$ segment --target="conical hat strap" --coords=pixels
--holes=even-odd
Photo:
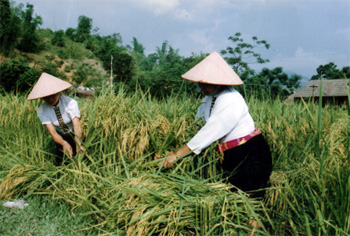
[[[215,103],[217,97],[215,96],[213,96],[212,99],[210,110],[210,115],[211,115],[213,107]]]
[[[58,120],[59,124],[64,131],[64,133],[69,133],[69,129],[67,125],[65,124],[60,111],[58,105],[56,106],[54,106],[54,110],[56,114],[56,116]]]

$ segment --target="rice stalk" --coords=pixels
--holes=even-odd
[[[312,234],[342,235],[350,230],[350,205],[349,196],[350,126],[347,112],[343,109],[324,107],[319,113],[319,106],[307,102],[291,105],[287,105],[277,99],[262,101],[252,98],[246,99],[256,125],[265,135],[272,151],[274,170],[264,205],[246,197],[242,192],[231,193],[233,186],[224,182],[221,175],[220,158],[214,151],[215,144],[200,154],[180,158],[173,169],[165,170],[157,167],[158,161],[153,160],[154,153],[161,154],[184,145],[198,130],[202,123],[193,117],[200,100],[182,96],[172,97],[168,100],[156,100],[141,92],[129,95],[121,90],[116,94],[106,94],[90,100],[78,100],[81,110],[81,118],[86,134],[84,142],[87,152],[86,156],[77,158],[79,167],[70,162],[63,166],[54,166],[53,145],[51,138],[36,116],[35,110],[41,102],[32,102],[33,110],[23,96],[0,95],[0,140],[3,145],[0,149],[0,189],[1,199],[10,199],[18,197],[26,197],[36,194],[45,195],[55,200],[67,201],[70,205],[72,213],[88,216],[95,220],[95,227],[103,235],[127,234],[169,235],[210,234],[214,235],[247,234],[269,235]],[[251,218],[265,226],[255,230],[249,223]],[[320,113],[323,119],[317,123]],[[323,164],[322,176],[319,175]]]

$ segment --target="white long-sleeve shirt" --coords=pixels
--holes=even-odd
[[[72,120],[76,117],[80,118],[80,112],[77,101],[67,96],[61,95],[59,95],[59,101],[58,106],[65,124],[66,124],[70,131],[73,132],[73,127]],[[53,106],[48,105],[45,101],[45,103],[41,104],[37,110],[37,113],[43,125],[52,123],[57,131],[60,133],[64,133],[63,129],[60,125],[53,107]]]
[[[204,149],[214,142],[220,139],[221,143],[242,137],[252,132],[255,128],[253,119],[249,113],[248,108],[241,94],[234,89],[230,90],[227,89],[216,95],[217,98],[210,114],[210,110],[213,97],[209,96],[204,97],[201,104],[198,109],[197,117],[202,118],[207,122],[192,139],[186,144],[194,153],[199,154]]]

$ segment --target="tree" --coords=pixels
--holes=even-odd
[[[192,53],[190,57],[187,57],[183,59],[183,61],[185,68],[186,72],[192,68],[196,65],[206,57],[210,54],[206,53],[202,53],[202,51],[199,55]]]
[[[18,80],[16,81],[16,85],[19,92],[25,92],[29,90],[35,83],[37,81],[41,74],[41,72],[34,68],[32,68],[28,66],[25,67],[26,70],[21,74],[19,76]]]
[[[80,86],[91,87],[95,87],[102,86],[100,85],[107,81],[106,80],[105,78],[99,71],[88,64],[87,63],[83,63],[83,64],[77,67],[72,76],[73,85],[76,87]]]
[[[117,82],[121,82],[128,83],[132,78],[132,76],[134,72],[134,67],[135,63],[131,54],[131,53],[125,50],[121,50],[123,51],[118,51],[114,53],[113,54],[113,59],[112,63],[113,73],[114,78]]]
[[[9,0],[1,0],[0,3],[0,50],[2,54],[3,52],[6,56],[10,54],[17,45],[17,41],[19,36],[20,36],[20,25],[21,21],[20,18],[15,15],[10,6]]]
[[[36,69],[32,68],[26,63],[18,59],[10,59],[1,65],[0,75],[1,79],[0,87],[2,91],[11,92],[11,91],[24,92],[28,90],[35,82],[40,76],[40,72]]]
[[[64,37],[64,31],[62,30],[60,30],[55,32],[53,37],[51,41],[52,44],[60,47],[64,47],[65,46]]]
[[[98,42],[98,48],[96,52],[95,53],[100,60],[102,61],[103,65],[106,70],[110,70],[110,65],[111,55],[116,53],[117,52],[122,50],[121,46],[118,45],[121,43],[121,38],[119,34],[112,34],[114,35],[110,35],[97,38]]]
[[[320,65],[317,69],[317,74],[312,76],[310,80],[319,80],[322,76],[322,79],[332,80],[333,79],[337,79],[350,78],[350,68],[349,66],[341,68],[343,69],[341,70],[337,69],[337,65],[334,64],[334,62],[330,62],[330,63],[324,65]]]
[[[347,67],[343,67],[341,71],[344,78],[349,78],[350,80],[350,66],[345,66]]]
[[[189,57],[180,57],[178,49],[174,49],[167,41],[163,42],[160,47],[156,47],[155,52],[148,55],[147,57],[140,53],[143,49],[135,38],[133,42],[134,47],[129,46],[129,49],[132,53],[136,62],[134,75],[132,81],[128,83],[128,87],[131,88],[136,85],[141,87],[142,89],[147,90],[154,96],[159,97],[165,97],[173,92],[180,92],[190,94],[196,94],[196,84],[182,79],[180,76],[197,64],[207,56],[207,54],[202,53],[198,55],[193,54]],[[139,50],[135,49],[139,48]]]
[[[112,34],[114,35],[103,36],[95,35],[89,39],[89,45],[94,52],[97,57],[101,60],[103,66],[106,71],[111,71],[111,58],[112,60],[112,67],[114,80],[118,82],[123,82],[127,83],[131,78],[134,72],[135,61],[131,53],[126,50],[126,48],[120,45],[122,41],[120,34]]]
[[[22,17],[23,21],[22,26],[22,38],[21,42],[19,46],[21,51],[30,52],[38,52],[39,50],[39,38],[36,33],[36,28],[40,25],[42,24],[42,19],[39,15],[33,18],[34,9],[33,5],[27,3],[26,7],[26,11],[22,13]]]
[[[48,63],[50,64],[47,64],[42,68],[42,72],[45,72],[49,74],[57,77],[61,79],[66,79],[66,75],[63,71],[59,71],[57,67],[58,66],[52,63]]]
[[[288,90],[288,95],[294,92],[301,87],[300,82],[302,78],[302,76],[297,74],[292,74],[294,75],[291,75],[285,83],[285,85]]]
[[[65,35],[72,40],[75,41],[76,32],[77,30],[70,27],[65,31]]]
[[[91,35],[92,23],[92,19],[83,15],[78,17],[78,26],[75,39],[78,42],[85,42]]]
[[[169,44],[168,46],[168,41],[164,41],[161,47],[157,47],[156,50],[155,56],[156,60],[156,64],[160,65],[165,63],[166,58],[171,54],[178,54],[178,50],[174,50]]]
[[[253,44],[251,44],[244,42],[242,36],[241,38],[241,33],[237,32],[234,37],[230,36],[228,39],[234,43],[234,47],[227,47],[226,50],[221,50],[221,54],[225,55],[229,55],[231,57],[225,57],[225,58],[229,65],[232,65],[234,71],[240,75],[245,78],[255,73],[249,66],[249,64],[256,63],[262,64],[270,61],[267,59],[263,59],[260,54],[253,51],[255,48],[262,46],[269,50],[270,45],[264,40],[258,40],[257,36],[252,37]]]
[[[139,54],[144,55],[144,50],[145,50],[144,46],[140,43],[138,42],[137,38],[133,37],[132,46],[133,46],[131,50],[133,50],[131,51]]]
[[[282,67],[277,67],[271,70],[267,68],[263,68],[259,74],[249,77],[246,81],[245,85],[253,89],[260,97],[264,97],[266,94],[270,94],[272,97],[281,96],[287,96],[300,87],[301,76],[294,74],[290,77],[283,71]]]
[[[149,89],[152,95],[160,97],[166,96],[172,92],[179,92],[180,90],[184,91],[184,83],[187,82],[181,79],[181,75],[186,72],[188,68],[186,66],[182,57],[178,54],[179,50],[174,48],[169,45],[167,41],[164,41],[161,46],[156,48],[156,52],[149,55],[143,62],[142,66],[140,66],[143,71],[138,74],[139,75],[141,74],[139,82],[142,88]]]

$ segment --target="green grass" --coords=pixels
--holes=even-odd
[[[346,110],[341,107],[319,107],[316,103],[284,104],[280,99],[260,101],[252,97],[246,99],[257,126],[267,138],[272,151],[274,168],[266,200],[262,202],[251,200],[241,192],[235,193],[228,191],[232,186],[222,181],[218,156],[213,145],[200,155],[181,158],[173,169],[163,171],[156,166],[158,162],[153,160],[154,153],[161,153],[183,146],[197,131],[201,123],[195,120],[195,113],[200,101],[181,94],[172,95],[166,100],[155,100],[145,93],[136,90],[134,94],[126,94],[121,88],[116,95],[105,93],[93,99],[79,99],[85,136],[84,145],[89,153],[84,157],[77,157],[78,167],[73,161],[58,167],[53,164],[53,146],[50,136],[40,123],[35,112],[39,102],[29,103],[23,97],[8,95],[1,97],[0,120],[0,140],[3,145],[0,149],[0,200],[9,200],[20,198],[29,200],[38,195],[47,197],[53,203],[65,204],[70,213],[94,222],[86,221],[95,233],[109,235],[149,235],[153,234],[168,235],[206,235],[239,234],[246,235],[254,231],[257,235],[347,235],[350,231],[350,172],[349,168],[350,154],[350,120]],[[249,222],[255,220],[262,226],[255,231]]]
[[[43,235],[50,236],[48,235],[56,236],[60,235],[65,236],[72,235],[96,235],[97,231],[92,228],[91,225],[94,221],[86,217],[78,216],[71,214],[69,204],[57,201],[52,201],[51,199],[38,196],[33,196],[26,201],[30,204],[23,209],[13,208],[7,208],[3,206],[4,201],[1,201],[0,212],[0,235],[14,236],[21,235]]]

